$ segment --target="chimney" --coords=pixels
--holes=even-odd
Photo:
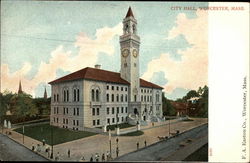
[[[95,66],[96,69],[101,69],[101,65],[97,64]]]

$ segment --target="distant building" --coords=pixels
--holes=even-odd
[[[173,106],[175,110],[177,115],[179,116],[183,116],[188,115],[188,103],[182,102],[171,101],[171,105]]]
[[[141,125],[145,125],[149,122],[162,120],[162,87],[139,78],[139,54],[140,38],[137,34],[137,22],[130,7],[126,16],[123,20],[123,34],[120,38],[121,56],[121,69],[120,73],[102,70],[100,65],[96,65],[95,68],[88,67],[72,73],[51,82],[51,107],[50,124],[64,128],[69,128],[75,130],[82,130],[86,127],[99,127],[109,125],[124,123],[128,122],[128,123],[133,124],[140,123]]]

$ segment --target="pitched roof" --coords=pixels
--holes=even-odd
[[[126,18],[130,16],[132,16],[134,19],[134,16],[131,8],[130,6],[126,15]]]
[[[67,75],[63,77],[57,79],[53,81],[49,82],[49,84],[53,84],[63,82],[75,80],[84,79],[94,80],[108,82],[121,84],[130,85],[130,83],[120,77],[120,73],[99,69],[87,67],[85,68]],[[145,87],[154,88],[163,89],[163,88],[157,85],[142,79],[140,79],[140,85],[141,87]]]

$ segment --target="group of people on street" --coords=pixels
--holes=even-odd
[[[106,156],[105,158],[105,153],[102,154],[101,159],[99,153],[97,153],[94,155],[92,154],[89,161],[92,162],[96,162],[103,161],[101,162],[107,161],[111,161],[112,159],[112,158],[109,151],[107,151]]]

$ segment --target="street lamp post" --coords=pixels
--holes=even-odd
[[[169,116],[169,138],[170,136],[170,120],[171,118]]]
[[[111,144],[111,130],[109,128],[109,138],[110,150],[110,157],[112,157]]]
[[[53,126],[49,126],[51,127],[51,146],[52,144],[51,157],[49,158],[53,159]]]
[[[24,143],[24,131],[25,133],[24,128],[24,123],[23,125],[23,135],[22,133],[23,137],[23,145]]]

